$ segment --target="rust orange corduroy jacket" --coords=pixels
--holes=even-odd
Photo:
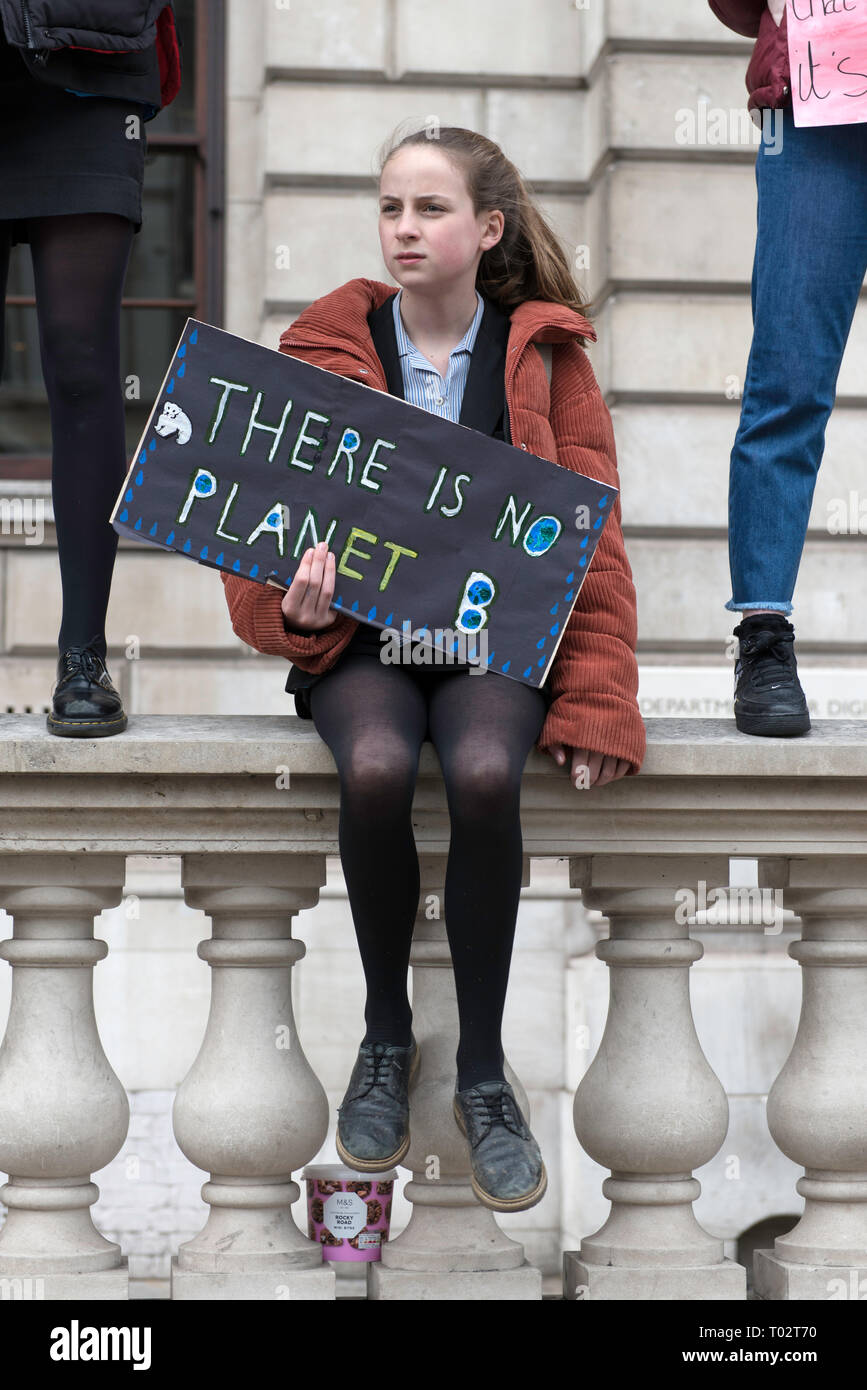
[[[645,731],[637,703],[636,602],[630,567],[624,550],[619,499],[606,525],[545,683],[554,697],[536,745],[541,751],[556,742],[626,759],[637,773],[645,752]],[[612,422],[586,354],[575,335],[595,340],[595,331],[585,318],[562,305],[531,299],[512,312],[504,383],[514,446],[617,487],[618,479]],[[394,285],[357,277],[312,303],[280,337],[280,351],[386,392],[385,372],[373,344],[366,316],[397,291]],[[330,628],[308,635],[287,632],[283,623],[281,590],[221,572],[234,632],[259,652],[281,656],[314,675],[330,670],[356,630],[357,621],[339,612]],[[552,342],[552,378],[550,389],[543,362],[532,342]]]

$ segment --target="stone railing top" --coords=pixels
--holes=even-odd
[[[48,733],[42,716],[0,716],[0,850],[174,855],[199,852],[338,853],[339,789],[333,757],[309,721],[277,716],[196,717],[134,716],[125,734],[97,740],[60,739]],[[524,852],[531,857],[695,855],[738,857],[844,856],[867,859],[867,722],[824,721],[800,739],[758,739],[739,734],[730,720],[648,720],[648,754],[641,774],[601,788],[577,789],[549,757],[533,750],[527,762],[520,798]],[[411,821],[419,848],[429,855],[449,852],[450,822],[438,758],[431,742],[422,747]]]
[[[20,773],[184,775],[271,775],[279,764],[287,764],[294,773],[321,776],[335,773],[333,757],[310,723],[288,716],[133,716],[126,733],[108,738],[84,740],[58,738],[47,731],[43,716],[0,715],[0,774]],[[732,720],[694,720],[647,719],[648,753],[638,781],[648,777],[855,778],[867,776],[867,721],[816,721],[810,734],[796,739],[755,738],[738,733]],[[530,775],[565,776],[550,758],[533,750],[525,768]],[[438,760],[429,741],[423,748],[419,772],[426,775],[438,773]],[[622,795],[637,779],[627,778],[618,788]]]

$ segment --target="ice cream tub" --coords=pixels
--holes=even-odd
[[[396,1169],[378,1173],[360,1173],[340,1163],[323,1165],[308,1165],[301,1175],[307,1185],[308,1237],[321,1245],[324,1261],[369,1261],[380,1260],[382,1243],[388,1240]]]

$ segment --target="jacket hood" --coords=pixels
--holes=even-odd
[[[359,348],[369,343],[371,337],[366,317],[397,292],[400,287],[362,277],[351,280],[318,299],[305,309],[281,337],[281,341],[294,339],[303,334],[305,341],[334,345],[336,341],[349,339],[357,341]],[[537,299],[525,301],[512,312],[510,337],[517,336],[516,346],[522,347],[529,341],[553,342],[570,340],[579,335],[595,342],[597,336],[592,325],[585,317],[563,305]]]

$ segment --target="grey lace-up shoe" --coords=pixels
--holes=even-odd
[[[511,1086],[507,1082],[491,1081],[455,1093],[453,1107],[457,1124],[469,1142],[472,1167],[472,1187],[479,1201],[490,1209],[503,1212],[524,1210],[538,1203],[546,1191],[547,1175],[538,1145],[524,1119]]]
[[[408,1047],[379,1043],[361,1044],[344,1099],[338,1110],[336,1145],[341,1160],[349,1166],[364,1172],[382,1171],[400,1163],[407,1153],[410,1144],[408,1091],[419,1065],[419,1050],[414,1038]]]

